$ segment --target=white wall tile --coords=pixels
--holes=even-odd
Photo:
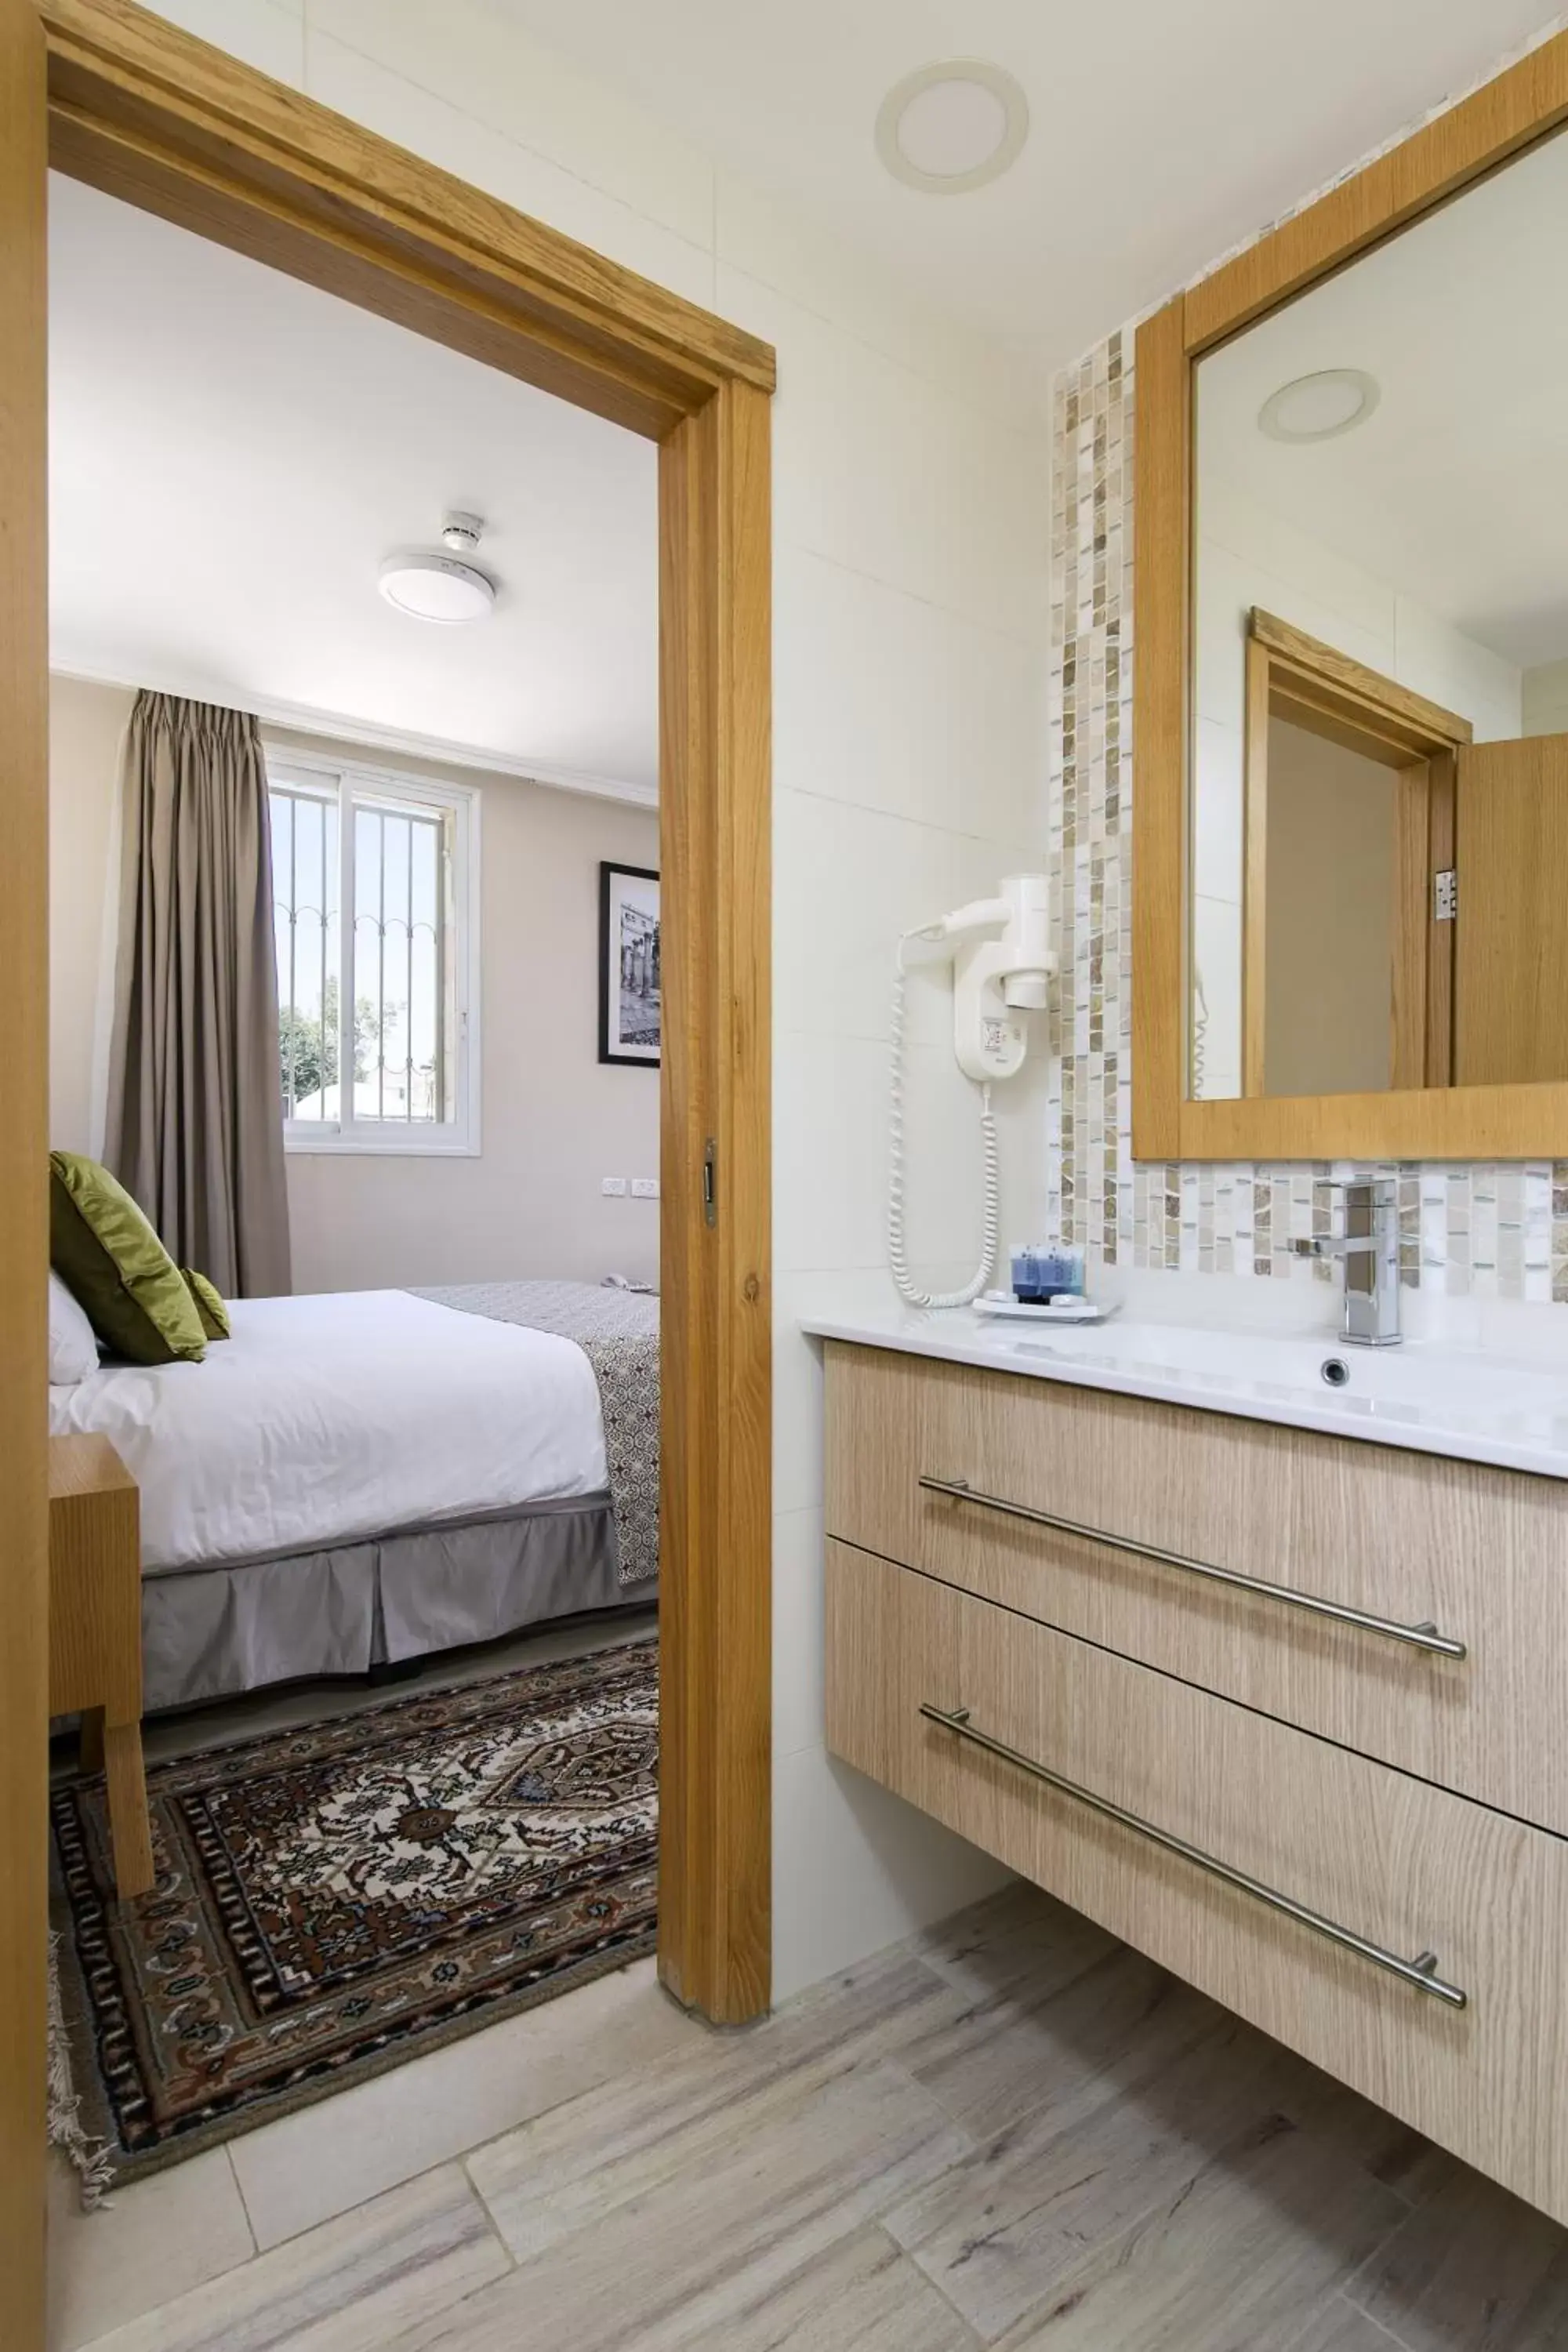
[[[873,1041],[784,1033],[775,1036],[773,1060],[774,1198],[773,1255],[779,1272],[874,1267],[882,1263],[888,1105],[887,1049]]]
[[[888,1048],[878,1041],[784,1033],[774,1038],[774,1255],[780,1273],[885,1268],[890,1081]],[[907,1251],[910,1267],[929,1286],[938,1267],[977,1262],[983,1222],[983,1152],[978,1090],[958,1067],[950,1040],[907,1048],[903,1082]],[[1003,1167],[1004,1232],[1023,1234],[1037,1225],[1043,1204],[1043,1146],[1047,1057],[1042,1047],[1021,1076],[993,1091]]]
[[[773,1285],[773,1507],[781,1514],[821,1505],[824,1489],[824,1407],[821,1345],[805,1338],[798,1325],[820,1294],[823,1276],[775,1270]]]
[[[1521,734],[1522,723],[1521,670],[1412,598],[1401,595],[1395,601],[1395,655],[1394,674],[1401,683],[1473,720],[1479,740],[1510,740]]]
[[[774,807],[774,889],[782,921],[775,946],[774,1016],[777,1030],[885,1040],[889,1037],[898,945],[900,933],[961,902],[954,837],[937,828],[810,793],[780,789]],[[911,1039],[935,1043],[948,1027],[952,967],[913,970],[906,981],[906,1033]]]
[[[156,13],[188,32],[238,58],[273,79],[299,89],[304,85],[305,45],[302,0],[166,0]]]
[[[816,1749],[802,1749],[774,1760],[773,1993],[776,2001],[995,1891],[1010,1875],[1000,1865],[876,1783]]]
[[[422,87],[322,32],[311,23],[308,52],[308,87],[311,96],[503,201],[696,302],[711,308],[714,273],[710,253],[549,160],[527,149]]]
[[[915,290],[864,261],[826,228],[805,218],[756,188],[721,171],[716,187],[716,245],[718,259],[941,387],[967,406],[1016,430],[1037,431],[1048,397],[1048,387],[1020,356],[970,331],[954,335],[951,320],[925,306]]]
[[[775,1758],[808,1748],[821,1749],[825,1744],[824,1515],[820,1507],[776,1513],[773,1532],[773,1743]]]
[[[1195,975],[1201,980],[1206,1013],[1206,1027],[1203,1041],[1203,1092],[1208,1099],[1226,1099],[1241,1093],[1241,910],[1237,902],[1195,896],[1193,911],[1193,950]]]
[[[311,27],[373,58],[606,195],[711,252],[713,240],[713,166],[687,139],[496,12],[452,0],[308,0]]]
[[[1245,744],[1238,731],[1210,719],[1197,720],[1194,749],[1195,791],[1193,887],[1198,893],[1240,905],[1243,894],[1243,876]]]
[[[784,543],[776,551],[774,574],[775,782],[779,787],[841,800],[980,839],[1020,843],[1037,836],[1043,824],[1047,751],[1045,683],[1037,651],[1011,635],[957,617],[940,605]]]
[[[1292,583],[1298,593],[1321,611],[1333,613],[1365,643],[1384,647],[1383,667],[1388,667],[1394,648],[1394,597],[1389,585],[1344,555],[1268,509],[1224,478],[1211,472],[1201,486],[1202,541],[1222,546],[1251,570],[1279,583]]]
[[[716,303],[721,314],[773,342],[779,352],[774,469],[777,530],[782,543],[808,549],[972,620],[1011,634],[1037,652],[1045,635],[1047,536],[1044,436],[1009,431],[730,266],[720,263]]]

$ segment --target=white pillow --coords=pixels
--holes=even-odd
[[[48,1379],[50,1385],[75,1385],[99,1369],[98,1343],[88,1316],[58,1276],[51,1268],[49,1279]]]

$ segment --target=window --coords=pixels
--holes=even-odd
[[[280,1061],[287,1143],[291,1150],[477,1152],[478,795],[460,787],[292,755],[268,759]]]

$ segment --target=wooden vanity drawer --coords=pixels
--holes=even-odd
[[[1548,2211],[1568,2221],[1568,2105],[1561,2090],[1568,2054],[1568,1842],[885,1560],[830,1541],[827,1560],[827,1737],[831,1750]],[[968,1712],[971,1727],[1408,1962],[1432,1952],[1437,1977],[1467,1996],[1458,2008],[1127,1827],[921,1715],[922,1703]]]
[[[832,1343],[827,1357],[827,1532],[1549,1827],[1568,1832],[1568,1737],[1563,1736],[1563,1660],[1568,1656],[1568,1488],[1557,1481],[1081,1388]],[[984,1496],[1367,1614],[1392,1628],[1430,1625],[1465,1648],[1458,1659],[1269,1594],[1248,1593],[1194,1571],[922,1487],[921,1476],[967,1484]]]

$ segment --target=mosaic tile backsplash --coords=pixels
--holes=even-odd
[[[1133,333],[1119,332],[1058,380],[1055,390],[1052,540],[1050,846],[1062,986],[1049,1090],[1050,1233],[1102,1265],[1311,1281],[1336,1279],[1332,1265],[1295,1253],[1295,1241],[1331,1232],[1337,1207],[1329,1180],[1349,1171],[1326,1165],[1133,1165],[1131,1153],[1131,810],[1134,773],[1132,730]],[[1497,1165],[1403,1165],[1399,1172],[1403,1280],[1460,1297],[1568,1303],[1568,1161]]]

